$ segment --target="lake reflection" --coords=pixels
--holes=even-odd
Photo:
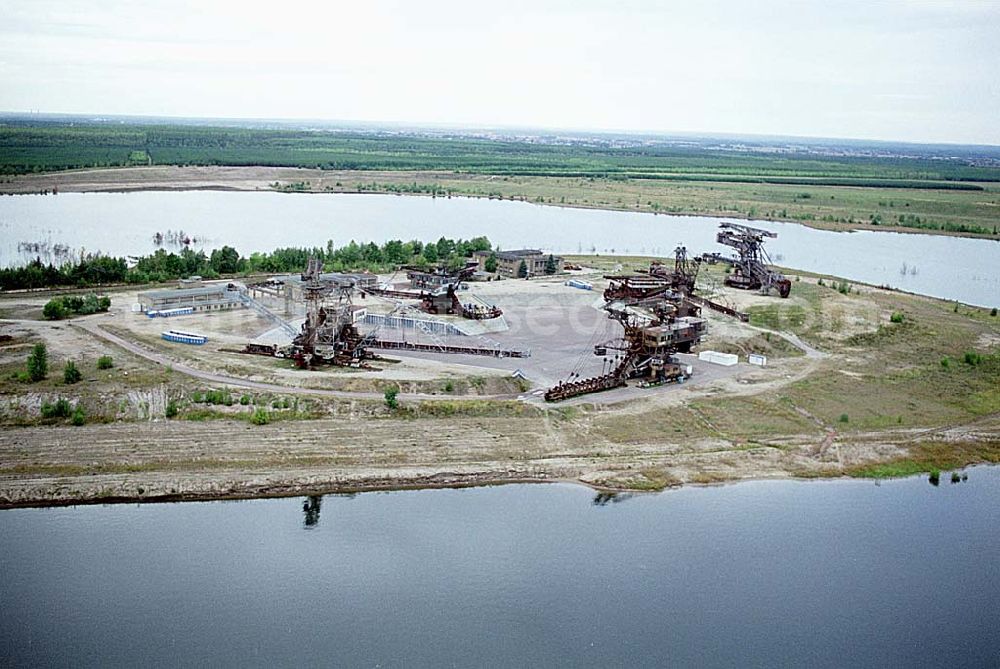
[[[1000,468],[975,468],[961,485],[929,486],[927,476],[898,481],[751,482],[719,487],[678,489],[657,495],[605,495],[572,485],[515,485],[472,489],[411,491],[249,501],[10,510],[1,512],[0,654],[8,664],[117,666],[233,665],[412,666],[526,665],[867,666],[996,666],[1000,653],[1000,573],[994,564],[1000,552]]]

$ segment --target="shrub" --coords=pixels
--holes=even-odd
[[[399,404],[397,398],[399,390],[395,387],[385,389],[384,396],[384,400],[387,407],[394,410],[398,408]]]
[[[114,367],[114,363],[112,357],[106,355],[98,358],[97,363],[97,369],[102,370],[110,369]]]
[[[46,303],[43,308],[43,315],[46,320],[59,320],[66,317],[66,310],[61,299],[55,298]]]
[[[890,321],[893,323],[903,323],[905,317],[902,312],[894,312],[891,314]]]
[[[47,376],[48,368],[47,349],[44,343],[38,343],[33,348],[27,362],[27,371],[31,381],[36,382],[43,380]]]
[[[83,378],[81,373],[72,360],[67,360],[64,369],[64,383],[69,385],[77,383]]]
[[[454,391],[454,386],[453,382],[450,380],[445,383],[444,387],[444,391],[448,393],[450,393]]]
[[[959,473],[957,472],[952,472],[951,477],[951,483],[954,484],[958,483],[961,481],[961,477]]]
[[[255,409],[250,418],[250,422],[255,425],[267,425],[270,421],[270,416],[266,409],[259,407]]]
[[[849,418],[848,414],[844,413],[842,414],[841,414],[839,418],[839,422],[843,423],[847,423],[849,422]]]
[[[173,418],[177,416],[178,412],[178,407],[176,401],[170,400],[167,404],[165,410],[165,414],[166,418]]]
[[[204,393],[195,393],[192,400],[196,403],[203,403],[213,405],[221,405],[232,406],[234,402],[231,396],[228,392],[220,390],[211,390]]]
[[[41,406],[41,414],[43,418],[64,418],[70,416],[71,412],[71,407],[69,402],[64,398],[60,398],[53,404],[44,401]]]
[[[974,366],[980,365],[983,359],[981,355],[977,352],[973,351],[966,351],[963,357],[963,361],[967,364]]]
[[[940,470],[935,469],[929,472],[929,481],[932,485],[937,486],[940,480]]]
[[[998,311],[997,307],[995,307],[991,309],[990,315],[994,317],[996,317],[998,313]]]
[[[940,362],[941,366],[946,369],[950,366],[950,359],[947,357],[943,357]]]
[[[248,395],[244,394],[240,397],[239,403],[243,406],[246,406],[250,404],[250,398]]]
[[[86,420],[86,416],[84,411],[81,406],[77,406],[75,410],[72,415],[71,421],[72,425],[77,426],[81,426],[85,424]]]

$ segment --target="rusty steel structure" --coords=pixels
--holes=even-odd
[[[283,355],[292,359],[299,367],[310,368],[323,364],[331,364],[341,366],[364,366],[365,360],[372,358],[363,344],[363,337],[354,324],[354,311],[351,299],[352,287],[336,287],[321,281],[322,263],[314,258],[310,258],[305,272],[301,275],[306,306],[306,318],[299,332],[293,339],[290,349]]]
[[[603,295],[606,302],[621,301],[632,306],[642,306],[651,304],[658,300],[664,299],[673,303],[677,308],[681,316],[699,316],[701,306],[733,317],[745,322],[749,320],[748,315],[733,308],[696,294],[695,289],[696,280],[702,259],[689,257],[685,246],[678,246],[674,252],[675,257],[673,269],[661,261],[652,261],[647,272],[629,275],[604,275],[610,282]]]
[[[546,401],[560,401],[582,395],[625,386],[630,379],[640,379],[640,385],[649,386],[672,382],[681,382],[690,376],[690,367],[679,363],[674,354],[687,351],[699,342],[705,331],[705,320],[695,316],[679,316],[677,307],[669,301],[663,299],[651,309],[652,315],[643,314],[633,307],[608,302],[604,308],[610,318],[618,322],[625,331],[621,337],[595,346],[594,354],[603,357],[612,367],[609,371],[597,376],[563,382],[547,390],[544,395]]]
[[[329,365],[371,368],[367,361],[379,359],[370,349],[387,349],[517,358],[530,356],[530,352],[492,347],[457,346],[439,343],[429,344],[381,339],[377,338],[378,327],[363,335],[354,323],[355,311],[352,301],[354,286],[338,286],[321,280],[322,263],[312,257],[301,275],[306,312],[306,319],[287,347],[273,344],[249,343],[238,353],[292,359],[298,367],[310,369],[323,365]],[[425,310],[435,314],[438,303],[450,313],[459,312],[469,318],[481,319],[498,317],[501,313],[499,309],[472,304],[462,305],[455,294],[453,284],[448,284],[445,290],[415,294],[421,297]],[[413,297],[411,293],[368,288],[367,292],[396,297]],[[287,323],[282,321],[286,329],[295,332]],[[442,301],[434,303],[440,296]]]
[[[678,246],[674,251],[674,265],[672,270],[665,264],[659,261],[652,261],[648,272],[650,276],[662,278],[667,281],[673,290],[686,294],[690,294],[694,292],[701,261],[700,257],[689,258],[686,247]]]
[[[498,306],[479,304],[473,302],[463,303],[457,294],[458,281],[445,285],[433,291],[402,291],[393,289],[369,288],[364,291],[371,294],[390,298],[414,300],[420,300],[419,308],[424,312],[435,315],[439,314],[458,315],[468,319],[477,320],[484,320],[501,317],[503,313]]]
[[[783,299],[790,295],[791,282],[782,274],[773,268],[771,259],[764,247],[765,238],[776,238],[777,234],[769,231],[733,223],[724,222],[719,224],[720,229],[715,240],[719,243],[734,248],[737,254],[733,257],[728,257],[717,254],[704,254],[702,258],[708,262],[724,262],[732,266],[732,271],[725,279],[725,285],[747,290],[758,290],[767,295],[773,288]]]

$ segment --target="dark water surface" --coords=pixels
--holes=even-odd
[[[1000,468],[974,468],[967,482],[932,487],[924,477],[898,481],[754,482],[607,500],[580,486],[546,485],[375,493],[315,498],[306,512],[303,498],[249,501],[11,510],[0,512],[0,665],[121,666],[482,666],[595,665],[778,666],[999,666],[1000,658]]]
[[[668,256],[681,243],[695,253],[733,251],[714,242],[719,218],[563,208],[489,199],[409,197],[382,195],[188,191],[179,192],[96,193],[0,197],[0,266],[27,261],[36,256],[36,248],[22,243],[41,243],[42,259],[50,259],[54,246],[117,255],[139,255],[153,252],[153,234],[182,231],[199,240],[194,246],[209,249],[231,244],[245,255],[287,246],[324,246],[329,239],[339,246],[352,240],[382,242],[393,238],[431,240],[442,236],[467,238],[484,234],[505,249],[538,247],[560,253],[590,252]],[[849,233],[818,230],[796,224],[756,221],[751,224],[779,233],[767,246],[775,261],[783,266],[985,306],[998,306],[1000,291],[1000,241],[874,231]]]

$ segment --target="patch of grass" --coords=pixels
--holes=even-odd
[[[267,410],[262,407],[258,407],[253,412],[249,420],[253,425],[265,425],[271,422],[271,417]]]
[[[905,338],[919,334],[919,329],[914,321],[905,319],[901,322],[888,325],[880,324],[875,331],[866,332],[853,335],[847,339],[846,343],[850,346],[868,347],[875,348],[885,346],[899,341]]]
[[[101,356],[97,359],[97,369],[101,370],[105,370],[110,369],[114,367],[114,362],[112,356],[105,355]]]
[[[529,405],[513,400],[497,400],[458,399],[442,401],[423,401],[397,409],[397,415],[408,418],[474,417],[515,417],[537,415],[539,410]]]
[[[920,444],[910,449],[910,455],[883,463],[862,465],[846,469],[847,475],[858,478],[898,478],[918,474],[960,469],[973,464],[990,463],[1000,463],[1000,440],[986,442],[937,442]]]
[[[605,482],[613,487],[637,491],[658,492],[672,486],[680,485],[682,481],[667,472],[654,467],[646,467],[633,475],[622,477],[616,477]]]
[[[192,397],[193,403],[216,405],[232,406],[234,402],[229,392],[221,390],[207,390],[209,391],[196,392]]]

